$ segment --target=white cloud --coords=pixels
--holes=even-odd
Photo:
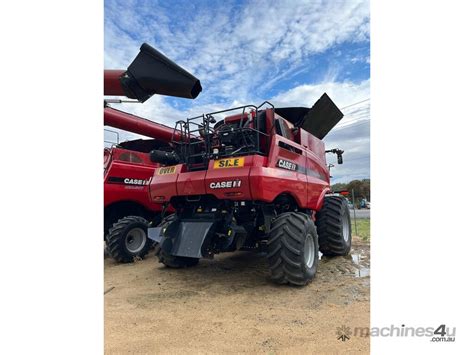
[[[298,86],[280,94],[273,98],[273,101],[280,106],[312,106],[319,97],[325,92],[331,97],[338,107],[343,107],[370,97],[370,80],[368,79],[359,83],[349,82],[351,81],[339,82],[324,82],[316,84]]]
[[[224,3],[220,3],[206,11],[195,10],[182,26],[173,26],[173,22],[188,14],[171,14],[157,2],[130,2],[126,5],[106,7],[106,66],[117,65],[124,67],[129,63],[141,42],[148,41],[174,60],[200,78],[205,89],[202,96],[210,102],[214,96],[247,100],[253,97],[256,90],[270,80],[286,71],[288,75],[300,67],[308,56],[323,52],[336,44],[348,41],[366,41],[368,36],[369,4],[366,0],[343,1],[299,1],[297,6],[291,1],[276,1],[264,0],[256,4],[252,2],[239,9],[234,9]],[[291,69],[279,71],[284,64]]]

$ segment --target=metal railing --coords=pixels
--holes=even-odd
[[[115,146],[119,144],[119,138],[120,140],[119,133],[116,131],[111,130],[107,129],[104,129],[104,132],[108,132],[114,134],[116,136],[116,140],[115,141],[111,141],[111,140],[104,139],[104,143],[107,143],[111,145],[111,147]]]
[[[274,106],[270,103],[266,101],[259,106],[250,105],[241,106],[200,115],[183,120],[177,122],[174,129],[172,142],[176,148],[181,158],[188,166],[189,170],[206,168],[210,159],[216,158],[212,149],[221,143],[223,133],[231,133],[235,136],[239,135],[244,145],[232,151],[219,152],[219,158],[234,156],[241,153],[246,155],[255,154],[263,154],[261,143],[261,137],[266,137],[266,150],[269,142],[267,133],[262,131],[261,122],[261,115],[265,114],[265,110],[258,110],[267,103],[274,110]],[[230,125],[222,120],[215,124],[217,119],[213,116],[237,110],[241,110],[240,119],[237,121],[232,121],[232,127],[230,131],[224,130],[225,126]],[[262,118],[266,121],[266,115]]]

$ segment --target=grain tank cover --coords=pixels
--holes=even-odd
[[[120,80],[127,97],[133,98],[143,102],[154,94],[164,95],[194,99],[198,96],[202,89],[201,85],[199,80],[158,51],[149,45],[145,43],[140,47],[140,51]]]
[[[337,123],[341,120],[344,115],[325,92],[318,101],[316,101],[312,108],[300,107],[275,108],[275,112],[279,115],[292,123],[296,126],[302,128],[319,139],[323,139]]]

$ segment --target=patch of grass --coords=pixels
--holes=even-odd
[[[358,219],[356,220],[357,226],[357,234],[356,232],[356,228],[354,223],[354,219],[351,218],[352,235],[356,235],[360,237],[362,240],[366,241],[370,241],[370,219]]]

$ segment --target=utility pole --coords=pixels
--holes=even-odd
[[[334,167],[334,164],[329,163],[331,164],[328,165],[328,169],[329,173],[331,179],[332,177],[330,172],[332,167]]]
[[[357,230],[356,217],[356,207],[355,202],[354,189],[352,189],[352,199],[354,215],[354,222],[355,232],[357,236],[358,234]]]

